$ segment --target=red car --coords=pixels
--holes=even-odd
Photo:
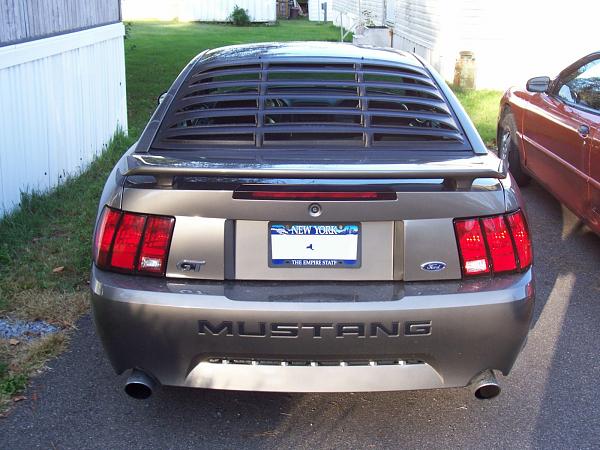
[[[528,80],[526,90],[512,88],[505,93],[501,101],[500,115],[497,137],[499,156],[508,162],[510,171],[520,186],[528,183],[531,176],[535,179],[591,227],[596,233],[600,234],[600,51],[586,56],[565,69],[553,81],[548,77],[538,77]]]

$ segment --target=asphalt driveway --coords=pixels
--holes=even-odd
[[[68,352],[50,364],[51,369],[35,379],[26,396],[6,419],[0,419],[0,449],[57,448],[221,448],[225,447],[374,448],[390,447],[399,448],[597,448],[600,444],[600,239],[579,223],[576,218],[534,183],[524,190],[531,222],[536,260],[537,301],[533,329],[526,347],[509,378],[499,378],[504,392],[492,401],[477,401],[467,389],[411,392],[352,394],[276,394],[167,389],[160,390],[148,401],[133,400],[121,392],[125,377],[115,377],[102,351],[89,317],[84,318]]]

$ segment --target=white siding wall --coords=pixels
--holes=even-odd
[[[77,174],[88,165],[110,139],[118,127],[127,128],[123,39],[123,24],[116,24],[0,48],[0,172],[0,216],[12,210],[19,204],[21,191],[45,191],[57,185],[69,175]]]
[[[380,26],[384,24],[385,9],[384,0],[335,0],[333,7],[333,15],[332,19],[338,27],[343,21],[343,27],[348,28],[359,19],[361,13],[364,17],[364,12],[368,11],[375,26]]]
[[[554,76],[562,68],[584,55],[600,48],[597,23],[600,12],[600,2],[596,0],[581,0],[575,4],[561,6],[550,4],[545,0],[506,0],[502,1],[460,0],[396,0],[396,18],[394,26],[394,47],[415,52],[424,57],[450,82],[453,78],[455,64],[460,51],[474,51],[476,62],[476,83],[478,88],[491,88],[503,90],[512,85],[523,85],[528,78],[538,75]]]
[[[397,4],[396,0],[385,0],[385,14],[384,21],[386,25],[393,26],[394,23],[396,18],[396,10]]]
[[[528,78],[540,75],[555,76],[560,70],[581,57],[600,48],[600,40],[598,32],[598,17],[600,17],[600,2],[596,0],[584,0],[562,5],[549,3],[545,0],[504,0],[504,2],[486,2],[482,4],[476,0],[461,0],[463,7],[462,35],[458,50],[470,50],[475,53],[477,69],[477,87],[486,88],[505,89],[512,85],[523,86]]]
[[[600,48],[597,23],[600,16],[600,0],[581,0],[572,5],[554,5],[545,0],[507,0],[501,1],[455,0],[335,0],[333,17],[334,23],[347,29],[357,22],[360,11],[368,10],[374,13],[376,25],[380,25],[380,17],[394,13],[396,18],[384,17],[384,22],[394,29],[393,47],[414,52],[428,60],[448,81],[453,81],[455,65],[461,51],[474,51],[476,63],[476,84],[478,88],[490,88],[503,90],[512,85],[523,85],[528,78],[538,75],[554,76],[568,64],[587,54]],[[356,40],[366,43],[372,38],[365,36],[366,40]]]
[[[11,44],[28,41],[62,33],[120,22],[120,0],[0,0],[0,45]]]
[[[122,0],[122,8],[123,20],[142,20],[147,19],[172,20],[176,18],[183,21],[222,22],[226,21],[236,5],[247,10],[252,21],[257,22],[276,22],[276,0]]]
[[[236,5],[247,10],[252,21],[257,22],[274,22],[276,19],[276,0],[206,0],[202,1],[192,0],[181,0],[181,6],[182,10],[180,16],[182,20],[214,22],[222,22],[226,21]]]
[[[368,11],[376,25],[383,25],[383,16],[385,15],[384,0],[335,0],[333,7],[335,11],[356,15],[360,12]]]
[[[179,17],[180,12],[179,8],[181,1],[177,0],[121,0],[122,17],[124,21],[139,20],[146,20],[150,19],[157,20],[172,20]]]
[[[327,3],[327,21],[334,21],[334,11],[333,6],[334,0],[308,0],[308,10],[309,20],[314,21],[324,21],[324,12],[322,8],[321,9],[321,4],[325,2]]]
[[[440,4],[439,0],[407,0],[397,2],[395,10],[396,17],[394,23],[394,29],[397,34],[411,40],[418,45],[430,49],[434,48],[438,39],[440,27]]]
[[[446,5],[441,0],[387,0],[395,3],[394,11],[395,15],[391,25],[394,32],[393,41],[393,47],[415,53],[423,57],[431,63],[436,69],[442,70],[443,58],[439,50],[439,46],[442,39],[442,30],[444,10]]]
[[[334,9],[339,12],[357,14],[359,9],[358,4],[358,0],[337,0],[335,6],[334,4]]]

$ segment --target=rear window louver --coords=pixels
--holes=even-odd
[[[183,149],[197,146],[254,147],[265,148],[295,145],[359,147],[398,146],[404,143],[440,144],[446,142],[462,150],[466,148],[463,134],[443,95],[427,72],[417,67],[393,64],[263,62],[254,64],[209,66],[201,66],[186,79],[169,108],[155,138],[153,147],[161,149]]]

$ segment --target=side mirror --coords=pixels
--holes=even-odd
[[[163,101],[167,94],[167,92],[164,92],[158,96],[157,100],[157,104],[160,105]]]
[[[527,81],[526,86],[527,91],[532,92],[536,92],[540,93],[547,92],[549,88],[551,80],[548,76],[543,76],[541,77],[536,77],[532,78]]]

